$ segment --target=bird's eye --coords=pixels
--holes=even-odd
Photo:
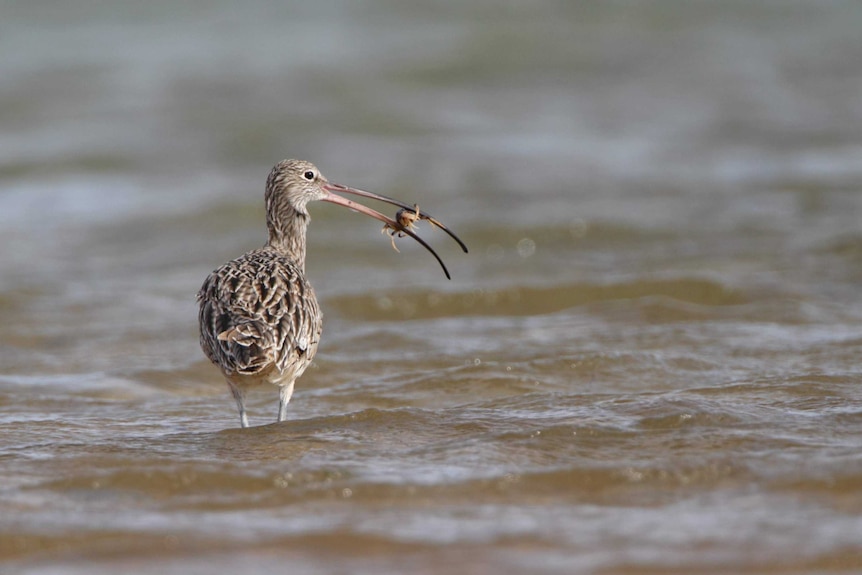
[[[309,181],[314,180],[315,175],[314,172],[309,170],[304,173],[304,177]]]

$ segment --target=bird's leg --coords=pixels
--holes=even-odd
[[[288,384],[280,387],[280,398],[278,418],[277,422],[282,422],[286,420],[287,410],[287,406],[293,393],[295,380]]]
[[[230,382],[227,383],[236,402],[241,422],[241,428],[248,428],[249,424],[244,404],[244,391],[239,387]]]

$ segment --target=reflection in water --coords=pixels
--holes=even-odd
[[[528,6],[449,2],[420,7],[368,0],[331,7],[254,1],[241,3],[110,5],[73,1],[47,10],[33,2],[5,5],[0,26],[0,285],[1,571],[24,573],[182,573],[227,571],[366,572],[817,572],[862,569],[859,444],[862,404],[856,373],[862,329],[858,78],[862,53],[861,10],[853,3],[533,3]],[[428,206],[472,247],[467,256],[431,225],[420,228],[453,273],[448,283],[420,247],[401,242],[397,254],[376,224],[325,206],[312,206],[308,270],[324,311],[323,347],[296,390],[287,422],[239,430],[221,377],[198,351],[194,294],[213,267],[263,243],[263,176],[284,157],[311,158],[334,179]],[[270,392],[248,398],[252,425],[275,419]]]

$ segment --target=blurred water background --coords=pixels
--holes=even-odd
[[[312,3],[267,1],[0,2],[0,572],[26,574],[179,573],[856,573],[862,570],[862,394],[858,364],[862,327],[862,4],[849,0],[528,2],[362,0]],[[402,239],[396,254],[375,222],[330,205],[312,205],[308,271],[325,311],[324,335],[316,362],[298,383],[287,422],[276,425],[277,391],[251,396],[252,429],[242,431],[224,381],[198,349],[194,294],[212,268],[264,242],[263,187],[270,166],[287,156],[313,160],[331,180],[416,202],[455,229],[472,249],[466,256],[445,235],[419,226],[453,271],[448,282],[428,253]]]

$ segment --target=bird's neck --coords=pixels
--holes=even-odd
[[[306,233],[310,217],[291,208],[287,210],[280,210],[276,218],[267,213],[267,223],[269,234],[267,245],[293,261],[304,273],[305,269],[306,247]]]

